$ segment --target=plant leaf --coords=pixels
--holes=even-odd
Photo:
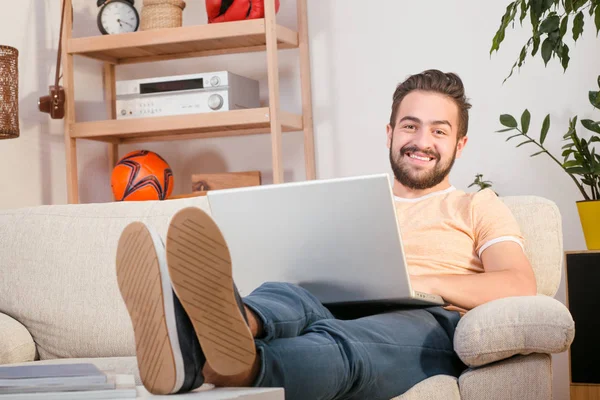
[[[531,0],[530,3],[531,13],[533,18],[537,18],[539,21],[539,18],[543,12],[542,10],[543,4],[542,0]]]
[[[534,157],[538,155],[547,152],[544,150],[537,152],[531,155],[530,156],[530,157]]]
[[[544,12],[550,9],[555,2],[558,2],[555,0],[544,0],[543,3],[543,7],[542,12]]]
[[[536,54],[539,48],[540,44],[540,39],[539,35],[535,35],[533,38],[533,45],[532,54],[531,52],[532,58]]]
[[[579,175],[588,174],[590,173],[588,169],[583,167],[573,167],[571,168],[566,168],[566,171],[569,173]]]
[[[571,13],[572,9],[573,9],[573,5],[572,0],[565,0],[564,3],[565,12],[568,14]]]
[[[573,5],[573,11],[576,11],[589,1],[590,0],[574,0]]]
[[[600,127],[598,123],[588,119],[583,119],[585,120],[581,120],[581,124],[587,129],[589,130],[600,134]]]
[[[568,156],[574,152],[574,150],[570,149],[568,149],[563,151],[562,156],[566,158]]]
[[[504,129],[502,129],[494,132],[498,133],[501,133],[511,131],[515,129],[516,128],[506,128]]]
[[[528,140],[526,141],[525,141],[521,143],[516,146],[517,148],[522,146],[523,145],[530,143],[531,143],[535,142],[532,140]]]
[[[600,30],[600,3],[596,5],[594,12],[594,20],[597,32],[596,33],[597,37]]]
[[[589,155],[588,142],[584,139],[582,138],[580,141],[581,145],[581,149],[583,154],[583,156]]]
[[[547,64],[551,57],[554,46],[552,42],[549,37],[547,38],[546,38],[542,44],[542,48],[541,50],[542,56],[545,66],[547,66]]]
[[[583,31],[584,21],[584,16],[582,12],[580,10],[574,18],[572,31],[573,33],[573,37],[574,41],[578,41],[577,40],[581,35]]]
[[[596,142],[600,142],[600,137],[596,136],[594,136],[590,138],[590,143]]]
[[[570,119],[569,120],[570,128],[574,129],[576,125],[578,118],[578,116],[576,116]]]
[[[579,166],[581,166],[580,162],[575,160],[571,160],[564,163],[563,162],[563,167],[566,168],[574,167]]]
[[[521,1],[520,6],[521,6],[520,9],[521,12],[520,17],[520,23],[522,27],[522,23],[525,18],[527,14],[527,2],[525,1]]]
[[[589,91],[589,100],[592,106],[593,106],[596,108],[600,108],[600,91]]]
[[[512,139],[516,137],[521,136],[520,132],[519,134],[516,134],[508,137],[505,141],[507,142]]]
[[[521,123],[522,133],[525,134],[528,132],[530,124],[530,116],[531,118],[530,112],[526,109],[522,114],[521,119]]]
[[[591,180],[584,178],[580,181],[582,181],[582,183],[589,186],[593,184],[593,182]]]
[[[573,132],[570,129],[563,137],[563,139],[567,140],[571,139],[572,135]],[[570,144],[571,147],[574,144]]]
[[[505,35],[505,31],[511,19],[511,16],[515,3],[511,2],[506,8],[505,14],[502,17],[500,26],[495,35],[492,41],[492,46],[490,50],[490,56],[494,50],[498,50],[500,45],[504,39]]]
[[[522,49],[519,56],[518,65],[519,68],[523,65],[525,58],[527,54],[527,45],[524,45]],[[514,69],[514,66],[513,67]]]
[[[565,72],[567,68],[570,60],[569,53],[569,47],[565,44],[564,43],[561,49],[561,63],[563,67],[563,69]]]
[[[545,118],[543,122],[541,131],[540,136],[540,144],[544,145],[543,144],[547,135],[548,131],[550,127],[550,115],[548,114]]]
[[[508,114],[502,114],[500,117],[500,123],[504,126],[512,128],[516,128],[518,126],[517,122],[513,116]]]
[[[568,19],[569,15],[567,13],[562,19],[561,21],[559,31],[560,29],[560,34],[561,38],[563,38],[567,31],[568,23]]]
[[[542,33],[549,33],[559,29],[560,19],[555,13],[552,13],[542,21],[539,28],[539,32]]]

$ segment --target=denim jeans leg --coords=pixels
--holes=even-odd
[[[459,376],[465,367],[454,352],[452,337],[460,317],[458,313],[435,307],[390,312],[352,320],[325,319],[314,322],[300,336],[293,338],[277,339],[270,342],[256,341],[262,364],[255,386],[284,387],[287,400],[312,399],[316,400],[351,399],[387,400],[403,393],[419,382],[431,376],[442,374]]]
[[[276,282],[267,282],[256,289],[243,300],[244,304],[258,316],[262,323],[264,334],[261,339],[266,342],[279,338],[288,338],[298,336],[311,324],[322,319],[330,319],[334,318],[330,311],[322,305],[318,299],[305,289],[293,284]]]

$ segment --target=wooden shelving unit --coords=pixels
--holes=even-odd
[[[66,0],[62,58],[64,85],[66,91],[65,140],[68,198],[69,203],[79,203],[77,163],[77,140],[85,139],[108,142],[109,168],[113,167],[119,159],[119,145],[142,142],[169,141],[270,133],[271,139],[274,183],[283,183],[282,132],[304,131],[305,170],[307,180],[315,179],[315,167],[310,64],[309,57],[306,0],[297,0],[298,32],[277,24],[274,0],[265,0],[265,19],[203,25],[82,38],[72,38],[72,0]],[[188,115],[117,120],[115,106],[115,69],[116,65],[239,53],[266,52],[267,60],[269,95],[269,107]],[[109,119],[104,121],[77,122],[75,112],[73,59],[76,55],[104,61],[104,93]],[[280,109],[278,49],[298,49],[300,54],[301,89],[302,93],[302,114],[298,115],[285,112]]]

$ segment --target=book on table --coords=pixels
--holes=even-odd
[[[78,399],[84,397],[91,400],[136,398],[136,392],[134,376],[116,374],[111,371],[103,371],[90,363],[80,363],[78,364],[57,364],[14,366],[0,366],[0,399],[30,400],[39,399],[49,400],[60,399]]]

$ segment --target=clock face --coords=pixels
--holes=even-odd
[[[135,8],[129,3],[117,0],[113,0],[105,5],[100,11],[98,22],[100,30],[104,34],[117,34],[137,31],[139,24],[139,16]]]

